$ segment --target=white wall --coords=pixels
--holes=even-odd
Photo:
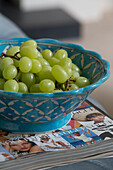
[[[79,21],[84,22],[93,22],[98,20],[102,17],[104,12],[110,9],[113,5],[113,1],[111,0],[20,0],[20,4],[21,10],[27,11],[38,10],[45,9],[49,9],[59,7],[65,10],[71,15],[79,20]]]

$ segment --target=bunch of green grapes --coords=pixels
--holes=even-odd
[[[82,76],[81,71],[78,66],[71,62],[73,61],[68,57],[68,54],[66,50],[62,49],[58,50],[53,56],[53,52],[49,49],[46,49],[42,51],[42,53],[37,50],[37,45],[36,41],[32,40],[28,40],[28,41],[23,42],[21,46],[13,46],[9,48],[6,52],[1,54],[0,63],[0,90],[11,91],[11,92],[32,93],[48,93],[59,92],[77,89],[80,88],[87,86],[90,84],[89,80],[85,77]]]

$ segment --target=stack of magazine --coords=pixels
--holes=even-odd
[[[19,168],[24,170],[30,168],[28,169],[36,168],[38,169],[47,168],[59,165],[72,163],[90,159],[100,158],[111,157],[113,156],[113,120],[105,113],[87,100],[83,104],[72,112],[72,117],[69,123],[63,127],[54,131],[41,134],[21,134],[11,133],[1,130],[0,131],[0,168],[11,169],[15,168]]]

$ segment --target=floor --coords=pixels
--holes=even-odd
[[[96,98],[104,107],[108,113],[109,115],[113,117],[113,10],[110,12],[109,12],[103,16],[103,18],[97,22],[90,23],[84,24],[82,25],[81,36],[79,39],[69,39],[61,40],[67,42],[71,42],[79,44],[83,46],[87,49],[96,51],[97,52],[102,55],[103,59],[108,60],[110,63],[110,70],[111,74],[110,78],[99,87],[93,91],[92,96]]]

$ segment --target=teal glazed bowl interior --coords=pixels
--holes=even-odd
[[[81,105],[87,97],[95,89],[110,77],[109,67],[110,69],[109,62],[105,60],[97,53],[93,51],[85,50],[82,46],[70,43],[64,43],[56,40],[50,39],[39,39],[34,41],[37,41],[38,49],[41,53],[45,49],[49,49],[55,52],[59,49],[64,49],[68,52],[69,56],[72,60],[82,71],[83,75],[89,79],[91,83],[89,86],[75,90],[53,93],[21,93],[11,92],[0,90],[0,128],[11,132],[24,133],[37,133],[49,131],[54,130],[60,128],[70,121],[71,116],[71,112]],[[29,40],[29,38],[14,38],[16,39],[4,40],[0,40],[0,54],[11,46],[19,46],[25,41]]]

